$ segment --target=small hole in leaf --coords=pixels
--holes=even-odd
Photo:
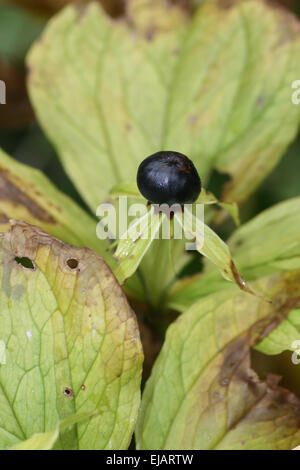
[[[63,392],[64,396],[68,397],[69,398],[73,397],[73,390],[71,388],[65,387],[67,388],[64,388]]]
[[[78,260],[72,258],[67,260],[67,265],[68,265],[70,269],[75,269],[77,268],[79,263],[78,264]]]
[[[23,266],[25,268],[34,270],[35,268],[35,267],[32,261],[27,257],[15,257],[15,261],[19,264]]]

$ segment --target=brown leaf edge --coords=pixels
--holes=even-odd
[[[218,375],[211,385],[210,401],[207,408],[215,407],[218,401],[225,401],[228,411],[226,431],[234,433],[240,424],[249,426],[249,438],[240,442],[243,447],[249,440],[258,438],[257,423],[264,421],[273,422],[275,427],[282,428],[282,434],[281,439],[291,439],[292,447],[300,441],[300,397],[278,385],[282,377],[268,374],[265,380],[261,380],[251,366],[250,350],[279,325],[287,316],[289,312],[300,304],[300,271],[291,273],[272,276],[272,281],[275,285],[273,290],[272,303],[266,304],[258,301],[257,308],[262,308],[266,310],[266,315],[258,321],[244,334],[227,345],[222,352],[224,359]],[[231,399],[237,396],[244,397],[245,408],[231,406]],[[231,395],[229,390],[234,391]],[[218,441],[214,446],[218,446]]]

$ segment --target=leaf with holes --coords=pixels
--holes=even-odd
[[[52,433],[58,423],[68,418],[68,426],[62,429],[54,448],[59,449],[124,449],[128,447],[134,427],[140,400],[140,386],[143,355],[135,317],[114,277],[102,258],[90,249],[73,247],[53,238],[41,229],[16,221],[9,232],[1,235],[0,272],[2,288],[0,292],[0,318],[1,328],[0,339],[5,348],[0,367],[0,448],[7,449],[37,434]],[[93,415],[83,421],[73,421],[74,413],[80,416]]]
[[[0,231],[5,231],[9,229],[9,219],[18,219],[39,226],[52,235],[65,242],[79,246],[88,246],[100,254],[112,268],[116,263],[108,249],[108,243],[96,236],[97,222],[85,211],[53,185],[42,172],[14,160],[0,149]],[[125,288],[127,293],[143,298],[143,292],[137,277],[131,277]]]
[[[239,202],[245,199],[259,184],[276,164],[296,133],[300,118],[300,108],[292,103],[292,83],[300,74],[300,30],[298,21],[292,15],[261,0],[252,0],[225,2],[221,0],[208,1],[190,16],[188,12],[160,0],[129,0],[127,4],[127,17],[117,21],[110,19],[98,4],[92,4],[85,10],[68,7],[50,22],[41,39],[33,48],[28,57],[30,95],[38,117],[44,129],[58,150],[64,167],[93,211],[115,184],[134,181],[139,162],[147,156],[159,150],[177,150],[189,156],[194,162],[202,178],[206,178],[213,167],[229,174],[231,179],[222,199]]]
[[[300,303],[300,271],[262,278],[254,287],[272,299],[272,304],[238,291],[234,288],[214,294],[202,299],[181,316],[169,328],[166,339],[146,386],[143,396],[136,433],[138,449],[291,449],[300,443],[300,400],[289,391],[279,386],[277,377],[270,376],[264,381],[260,380],[250,366],[250,348],[256,344],[282,321],[291,309]]]

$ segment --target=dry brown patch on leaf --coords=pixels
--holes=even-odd
[[[32,216],[41,221],[47,223],[55,224],[56,222],[54,218],[46,211],[32,199],[26,194],[19,189],[11,180],[11,176],[8,170],[0,168],[0,200],[8,201],[14,205],[19,206],[17,205],[23,206],[27,209]]]
[[[181,26],[188,18],[188,10],[184,6],[182,2],[176,2],[169,0],[162,1],[160,0],[129,0],[126,5],[126,10],[127,20],[130,25],[137,33],[141,34],[149,41],[153,41],[158,35],[169,32],[169,31]]]
[[[279,386],[281,377],[270,374],[262,381],[251,367],[250,349],[259,342],[275,328],[280,324],[290,311],[300,304],[300,297],[299,293],[300,273],[295,271],[294,275],[288,274],[281,279],[283,286],[274,298],[274,302],[266,306],[266,316],[254,324],[247,333],[233,341],[222,351],[223,361],[217,376],[210,385],[210,400],[207,408],[215,406],[217,402],[223,401],[227,409],[226,435],[222,436],[218,441],[214,443],[214,447],[225,444],[228,439],[240,441],[241,428],[247,428],[247,441],[259,439],[258,423],[269,422],[274,423],[274,433],[277,425],[284,429],[283,438],[292,439],[295,433],[300,434],[300,398],[285,388]]]
[[[288,390],[279,386],[280,377],[269,374],[265,380],[260,380],[255,371],[251,368],[250,357],[251,335],[246,334],[228,345],[223,352],[223,363],[218,374],[210,384],[208,392],[209,397],[205,413],[210,413],[210,410],[219,409],[226,410],[226,429],[217,436],[212,448],[219,449],[240,447],[255,448],[258,438],[266,439],[264,435],[260,436],[260,430],[268,425],[270,434],[275,433],[277,427],[281,429],[281,438],[293,440],[295,435],[300,437],[300,399]],[[268,438],[268,445],[271,445]]]
[[[5,265],[7,275],[3,277],[6,285],[6,292],[10,293],[10,276],[15,257],[22,258],[29,258],[34,264],[38,251],[42,248],[51,249],[51,254],[58,259],[58,269],[69,273],[73,272],[75,276],[80,277],[80,284],[79,288],[80,292],[79,301],[87,305],[92,302],[95,306],[96,299],[90,300],[90,295],[96,284],[102,286],[102,295],[107,309],[115,311],[121,322],[127,322],[126,335],[126,339],[140,342],[139,331],[135,315],[129,305],[126,297],[111,270],[100,255],[88,248],[79,248],[65,243],[53,237],[40,228],[26,223],[27,222],[11,220],[11,227],[10,231],[4,233],[0,233],[0,238],[2,238],[2,245],[5,250],[7,260]],[[77,261],[76,269],[71,269],[67,262],[71,259]]]

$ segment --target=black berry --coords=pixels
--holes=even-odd
[[[197,171],[192,161],[187,157],[179,152],[167,151],[160,151],[146,158],[139,166],[137,176],[137,184],[141,193],[150,203],[161,204],[165,203],[169,205],[176,204],[193,203],[198,197],[201,190],[201,182]]]

